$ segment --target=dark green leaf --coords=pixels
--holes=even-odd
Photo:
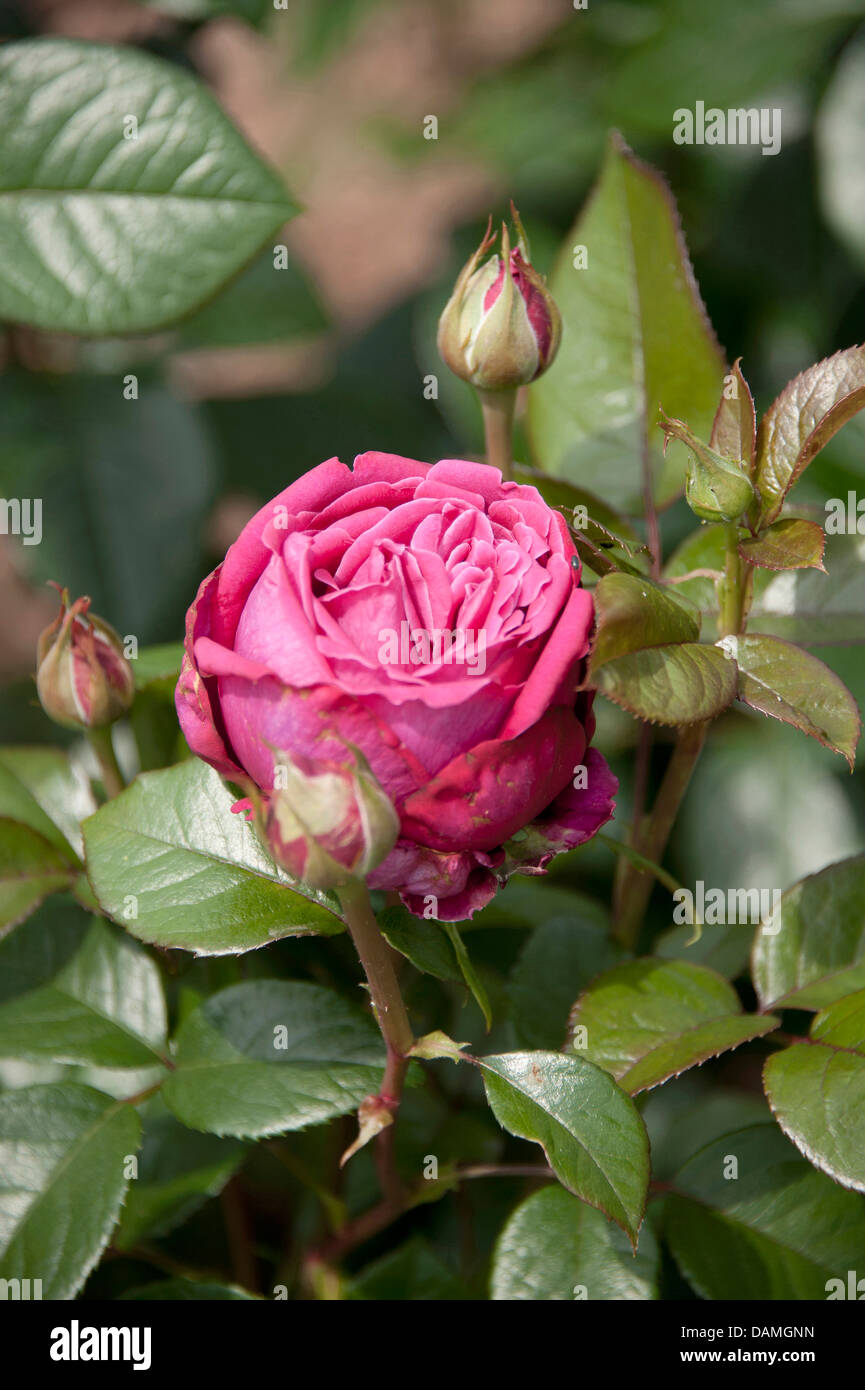
[[[393,906],[385,909],[379,916],[379,924],[383,934],[392,947],[408,959],[419,970],[441,980],[463,981],[463,975],[450,942],[437,920],[427,920],[419,919],[402,906]]]
[[[86,1086],[67,1082],[29,1087],[0,1094],[0,1278],[40,1280],[43,1300],[73,1300],[105,1247],[120,1210],[127,1184],[125,1169],[129,1158],[135,1155],[140,1139],[140,1124],[135,1109]]]
[[[141,939],[165,947],[179,947],[203,955],[237,954],[285,936],[316,932],[331,934],[341,931],[343,925],[323,894],[297,884],[271,862],[246,818],[231,811],[234,798],[217,774],[203,763],[194,759],[171,769],[145,774],[83,824],[89,877],[102,909]]]
[[[501,1232],[494,1252],[490,1297],[495,1301],[573,1301],[576,1297],[590,1301],[622,1301],[657,1299],[658,1249],[650,1226],[643,1227],[636,1258],[626,1237],[604,1215],[555,1185],[533,1194],[513,1212]]]
[[[448,937],[465,983],[482,1013],[488,1032],[492,1025],[492,1017],[491,1008],[486,988],[476,970],[456,924],[452,922],[444,922],[443,928]]]
[[[828,1280],[856,1267],[865,1244],[865,1207],[857,1196],[840,1188],[805,1162],[773,1123],[730,1132],[702,1149],[673,1178],[676,1195],[667,1197],[664,1232],[681,1271],[702,1298],[740,1302],[790,1299],[825,1300]],[[733,1178],[733,1158],[737,1164],[737,1176]]]
[[[213,300],[184,322],[181,328],[181,347],[213,349],[286,342],[320,333],[327,327],[327,321],[312,287],[295,262],[290,260],[284,268],[277,268],[273,252],[269,250]]]
[[[599,182],[567,238],[549,283],[564,319],[563,342],[553,368],[532,387],[528,418],[534,453],[548,472],[599,492],[610,504],[632,513],[643,509],[642,459],[647,454],[655,497],[661,505],[671,501],[684,485],[685,449],[675,443],[664,458],[661,432],[656,427],[659,407],[687,419],[696,432],[708,435],[722,386],[723,360],[701,302],[670,193],[656,173],[638,162],[617,135],[610,139]],[[586,247],[587,268],[575,268],[574,247]]]
[[[177,1066],[162,1090],[167,1105],[186,1126],[223,1135],[253,1137],[300,1129],[352,1111],[367,1094],[378,1091],[384,1063],[383,1048],[373,1022],[327,989],[304,983],[262,980],[233,986],[213,996],[183,1020],[177,1039]]]
[[[130,1249],[145,1239],[160,1237],[182,1223],[210,1197],[220,1191],[242,1160],[245,1150],[240,1142],[186,1129],[166,1110],[160,1096],[154,1096],[147,1104],[142,1115],[144,1130],[137,1177],[131,1182],[113,1243],[117,1249]]]
[[[479,1059],[488,1101],[499,1123],[511,1133],[540,1144],[560,1181],[574,1194],[605,1213],[627,1233],[634,1247],[643,1216],[649,1173],[648,1141],[643,1123],[633,1103],[605,1072],[579,1057],[543,1051],[517,1052]]]
[[[348,1282],[343,1296],[350,1300],[379,1301],[454,1301],[466,1298],[466,1292],[455,1275],[422,1238],[416,1237],[368,1266]]]
[[[595,976],[614,965],[623,955],[622,949],[610,938],[608,925],[599,909],[592,917],[576,897],[572,916],[553,918],[536,927],[529,937],[509,977],[508,994],[517,1043],[522,1047],[555,1050],[565,1043],[568,1016],[575,998]]]
[[[237,1287],[206,1282],[199,1282],[178,1278],[136,1287],[126,1291],[119,1296],[122,1301],[255,1301],[255,1296]]]
[[[251,151],[201,83],[189,74],[135,48],[46,38],[4,45],[0,59],[0,133],[5,153],[0,189],[0,231],[5,249],[0,275],[0,317],[52,330],[105,335],[149,330],[173,322],[206,300],[297,210],[276,175]]]
[[[574,1050],[611,1073],[630,1095],[653,1088],[685,1070],[775,1029],[779,1021],[771,1016],[744,1015],[737,993],[725,979],[704,967],[680,961],[640,960],[621,963],[594,980],[578,1000],[570,1019]],[[585,1046],[580,1045],[582,1027],[586,1030]]]
[[[144,690],[154,687],[160,688],[165,687],[172,692],[179,677],[184,650],[182,642],[144,647],[132,664],[137,691]]]

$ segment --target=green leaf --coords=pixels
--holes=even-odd
[[[865,1192],[865,989],[837,1001],[814,1018],[810,1032],[811,1042],[797,1043],[768,1058],[764,1070],[764,1089],[778,1124],[810,1162],[846,1187]]]
[[[862,724],[856,702],[839,677],[813,654],[775,637],[758,634],[723,637],[718,644],[736,661],[738,669],[737,697],[750,708],[791,725],[846,758],[852,770]]]
[[[65,753],[49,747],[0,747],[0,816],[24,823],[44,837],[73,865],[77,863],[83,849],[79,821],[97,807],[87,779],[71,765]]]
[[[118,1215],[127,1185],[126,1160],[135,1154],[140,1140],[140,1122],[134,1109],[86,1086],[68,1082],[22,1088],[0,1094],[0,1278],[42,1280],[42,1299],[69,1300],[75,1297],[106,1245]]]
[[[861,928],[865,915],[865,854],[838,862],[800,881],[783,894],[774,934],[759,933],[755,939],[752,967],[753,981],[763,1008],[789,1007],[818,1010],[865,986],[865,934]]]
[[[722,385],[724,364],[697,290],[672,198],[659,176],[637,160],[617,134],[610,138],[599,181],[568,236],[550,279],[550,288],[563,314],[564,334],[556,363],[531,389],[528,420],[533,452],[549,473],[598,491],[611,505],[631,513],[643,511],[642,459],[647,456],[655,499],[661,506],[673,500],[683,487],[686,450],[677,442],[664,457],[661,433],[656,427],[659,403],[667,412],[687,419],[695,431],[708,437]],[[574,268],[574,247],[586,247],[587,268]]]
[[[235,799],[214,771],[195,759],[170,769],[144,774],[83,824],[89,877],[102,909],[141,939],[163,947],[178,947],[203,955],[236,954],[284,937],[315,932],[334,935],[344,926],[324,895],[298,884],[271,862],[246,818],[230,810]]]
[[[556,1186],[534,1193],[513,1212],[500,1233],[493,1257],[490,1297],[495,1301],[571,1301],[577,1297],[590,1301],[656,1300],[659,1252],[650,1226],[642,1230],[636,1257],[627,1239],[603,1214]]]
[[[0,1003],[51,981],[62,968],[76,954],[92,924],[92,919],[68,895],[59,895],[46,902],[28,922],[0,941]]]
[[[443,928],[447,935],[460,968],[463,979],[483,1015],[487,1031],[492,1027],[491,1007],[486,989],[475,968],[456,924],[452,922],[443,922]]]
[[[622,959],[623,951],[609,936],[609,927],[600,911],[595,915],[601,920],[593,920],[577,899],[572,916],[552,918],[538,926],[531,932],[509,977],[507,989],[516,1039],[521,1048],[558,1050],[566,1039],[568,1016],[574,1000],[592,978]]]
[[[759,515],[761,526],[773,521],[780,511],[785,497],[807,466],[840,428],[865,406],[865,347],[854,347],[839,352],[811,367],[788,383],[761,420],[758,432],[755,480],[761,496]]]
[[[630,1099],[606,1073],[581,1057],[542,1051],[512,1053],[479,1059],[487,1098],[497,1120],[508,1132],[540,1144],[558,1178],[570,1191],[614,1220],[628,1235],[634,1248],[644,1212],[649,1174],[648,1141],[642,1119]]]
[[[382,1043],[372,1022],[329,990],[305,983],[262,980],[233,986],[214,995],[185,1019],[177,1037],[177,1067],[163,1087],[164,1101],[178,1118],[191,1128],[244,1138],[302,1129],[354,1110],[366,1095],[378,1091],[384,1062]]]
[[[38,1061],[45,1060],[111,1067],[143,1067],[165,1062],[167,1017],[159,970],[144,950],[118,929],[95,919],[76,953],[47,984],[0,1004],[0,1056]]]
[[[664,1233],[681,1272],[702,1298],[740,1302],[790,1299],[825,1300],[828,1280],[856,1267],[865,1246],[865,1209],[859,1197],[842,1189],[812,1168],[773,1124],[755,1126],[728,1133],[708,1145],[686,1163],[673,1180],[675,1194],[666,1198]],[[738,1176],[733,1180],[731,1159],[736,1159]]]
[[[130,1249],[146,1238],[152,1239],[165,1235],[186,1220],[210,1197],[218,1193],[244,1158],[245,1148],[240,1142],[190,1130],[183,1126],[166,1110],[161,1097],[155,1095],[147,1104],[143,1112],[144,1131],[137,1176],[130,1185],[113,1243],[117,1249]]]
[[[611,701],[647,722],[674,725],[690,724],[713,718],[731,704],[736,692],[736,666],[720,648],[687,642],[676,645],[656,647],[635,652],[607,663],[592,678],[592,683]]]
[[[181,347],[213,349],[288,342],[321,333],[327,326],[327,320],[310,283],[297,265],[290,259],[284,268],[276,268],[273,252],[269,250],[212,301],[181,325]]]
[[[661,934],[652,944],[653,955],[667,960],[680,960],[712,969],[728,980],[734,980],[744,973],[750,957],[752,934],[741,925],[704,927],[698,939],[694,942],[694,926],[673,926]]]
[[[147,331],[173,322],[208,299],[297,210],[276,175],[251,151],[201,83],[180,68],[129,47],[46,38],[4,45],[0,58],[0,133],[5,154],[0,185],[0,232],[5,250],[0,275],[0,317],[55,331],[103,335]]]
[[[681,961],[665,962],[644,958],[615,966],[592,982],[575,1004],[570,1021],[572,1037],[577,1029],[586,1028],[586,1045],[573,1050],[609,1072],[630,1095],[651,1089],[683,1071],[777,1028],[779,1021],[771,1016],[744,1015],[737,993],[725,979],[704,967]]]
[[[781,518],[773,523],[759,536],[740,541],[738,548],[739,554],[752,565],[774,570],[786,570],[804,568],[814,568],[824,571],[823,558],[826,537],[822,527],[816,523],[798,518]]]
[[[179,677],[184,651],[183,642],[177,642],[144,647],[132,664],[137,691],[165,687],[172,693]]]
[[[589,662],[589,679],[593,678],[599,669],[608,662],[644,649],[697,641],[700,634],[699,616],[665,588],[648,580],[624,574],[612,573],[602,578],[595,589],[596,620],[597,626]]]
[[[62,853],[54,844],[28,825],[0,816],[0,937],[29,916],[46,896],[71,886],[74,876],[68,853]]]
[[[437,920],[431,919],[427,920],[419,919],[402,906],[392,906],[385,909],[378,917],[380,929],[391,946],[406,958],[419,970],[441,980],[463,982],[463,976],[451,943]]]

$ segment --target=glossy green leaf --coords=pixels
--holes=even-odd
[[[752,932],[742,925],[718,925],[704,928],[695,942],[693,925],[675,926],[664,932],[652,943],[652,954],[666,960],[680,960],[712,969],[728,980],[734,980],[744,973],[751,951]]]
[[[65,893],[50,899],[24,924],[0,941],[0,1004],[37,987],[50,982],[76,954],[92,924],[92,917],[84,911]]]
[[[627,1233],[634,1247],[644,1212],[649,1172],[648,1142],[642,1119],[631,1101],[606,1072],[580,1057],[543,1051],[529,1051],[479,1058],[487,1099],[499,1123],[511,1133],[540,1144],[560,1181],[574,1194],[605,1213]]]
[[[516,1038],[520,1047],[557,1050],[565,1043],[568,1016],[574,1000],[593,977],[610,968],[623,956],[623,951],[611,938],[602,911],[591,916],[576,900],[573,916],[553,918],[536,927],[529,936],[509,976],[508,995]]]
[[[135,1155],[140,1138],[140,1123],[134,1108],[83,1085],[68,1082],[22,1088],[0,1094],[0,1278],[41,1280],[41,1297],[46,1300],[73,1300],[102,1253],[116,1221],[127,1185],[127,1160]]]
[[[703,1299],[742,1301],[826,1299],[827,1281],[857,1267],[865,1244],[865,1207],[859,1197],[839,1187],[805,1161],[773,1123],[732,1131],[704,1147],[673,1178],[674,1195],[667,1196],[663,1231],[683,1275]]]
[[[45,1060],[110,1067],[144,1067],[165,1061],[167,1017],[159,969],[146,952],[124,933],[104,921],[96,919],[76,952],[48,983],[0,1004],[0,1057]]]
[[[68,852],[64,852],[28,824],[2,817],[0,821],[0,936],[27,918],[48,895],[71,886],[75,875]]]
[[[456,924],[452,922],[444,922],[443,928],[449,940],[460,969],[463,980],[482,1013],[487,1031],[492,1027],[492,1012],[486,988],[476,969]]]
[[[555,1185],[534,1193],[512,1213],[499,1235],[493,1258],[490,1295],[493,1301],[633,1301],[656,1300],[659,1252],[650,1226],[643,1228],[636,1257],[623,1233],[601,1213]]]
[[[724,365],[696,286],[672,198],[659,176],[636,159],[617,135],[610,138],[599,181],[568,236],[549,283],[562,314],[565,330],[556,363],[531,389],[529,427],[534,455],[546,471],[598,492],[612,505],[628,512],[642,512],[644,455],[648,455],[653,491],[659,504],[669,503],[683,488],[686,451],[676,442],[664,456],[661,431],[657,428],[658,407],[688,420],[694,430],[708,437],[721,389]],[[575,267],[575,247],[586,248],[586,268]]]
[[[815,1017],[810,1032],[811,1042],[797,1043],[769,1057],[764,1068],[764,1086],[769,1103],[780,1126],[808,1160],[844,1186],[865,1192],[865,989],[837,1001]]]
[[[576,1036],[574,1050],[610,1073],[630,1095],[652,1088],[687,1069],[777,1028],[778,1020],[770,1016],[745,1015],[736,992],[726,980],[705,967],[683,962],[642,959],[622,963],[595,979],[578,999],[570,1019],[571,1037]]]
[[[348,1282],[343,1296],[349,1300],[378,1301],[456,1301],[468,1297],[459,1279],[422,1237],[415,1237],[363,1269]]]
[[[180,68],[132,48],[45,38],[4,45],[0,58],[0,133],[5,153],[0,188],[0,235],[4,249],[0,275],[0,317],[56,331],[106,335],[150,330],[171,323],[205,301],[256,252],[296,210],[277,176],[252,152],[199,81]]]
[[[304,1128],[352,1111],[366,1095],[378,1091],[384,1063],[383,1047],[373,1022],[326,988],[305,983],[261,980],[229,987],[210,998],[183,1021],[177,1039],[177,1067],[162,1088],[166,1104],[186,1126],[222,1135],[255,1137]]]
[[[723,637],[718,644],[736,661],[738,669],[737,697],[752,709],[789,724],[845,757],[852,770],[862,723],[855,700],[835,673],[811,653],[778,638],[760,634]]]
[[[824,569],[823,556],[826,538],[823,529],[817,523],[799,518],[781,518],[773,523],[761,535],[740,541],[738,548],[739,554],[751,564],[772,570],[784,570],[806,568]]]
[[[606,663],[592,678],[592,684],[611,701],[648,722],[673,725],[691,724],[715,717],[732,702],[736,691],[736,665],[717,647],[687,642],[672,646],[661,646],[638,651]]]
[[[865,854],[837,862],[797,883],[783,894],[773,933],[757,933],[751,966],[754,983],[763,1008],[790,1007],[819,1010],[865,986]]]
[[[344,925],[323,894],[296,884],[268,858],[249,822],[230,810],[235,798],[213,770],[195,759],[173,768],[145,774],[85,822],[84,831],[89,878],[103,910],[141,939],[163,947],[179,947],[203,955],[235,954],[283,937],[314,932],[334,934]]]
[[[776,519],[787,494],[810,462],[840,428],[865,406],[865,347],[855,347],[841,351],[811,367],[788,383],[761,420],[758,432],[755,480],[761,499],[759,515],[763,525]]]
[[[166,1109],[160,1096],[154,1096],[147,1104],[142,1115],[144,1128],[137,1175],[130,1185],[113,1243],[117,1249],[130,1249],[145,1239],[161,1237],[186,1220],[209,1198],[220,1191],[244,1158],[245,1146],[236,1141],[190,1130],[180,1124]]]
[[[612,573],[602,578],[595,590],[596,619],[597,625],[590,658],[589,679],[593,679],[598,670],[608,662],[644,649],[697,641],[700,634],[699,616],[667,589],[651,581],[624,574]]]
[[[72,864],[76,864],[82,849],[79,821],[97,808],[86,778],[70,762],[65,753],[49,747],[0,747],[0,815],[28,825],[49,841]]]

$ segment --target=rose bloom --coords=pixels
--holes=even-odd
[[[503,481],[497,468],[457,459],[430,464],[372,451],[355,458],[353,471],[334,457],[300,478],[252,517],[220,566],[203,582],[187,617],[186,654],[176,694],[180,722],[192,751],[238,785],[272,789],[276,751],[332,762],[347,761],[347,744],[360,748],[400,816],[400,839],[368,879],[371,888],[398,890],[410,911],[445,920],[464,920],[489,901],[511,872],[539,873],[554,855],[587,841],[612,814],[617,783],[600,754],[587,748],[594,728],[591,692],[578,691],[593,623],[593,598],[580,587],[580,565],[566,522],[532,487]],[[443,660],[441,647],[413,636],[438,632],[468,633],[463,660]],[[410,642],[382,638],[386,634],[413,634]]]

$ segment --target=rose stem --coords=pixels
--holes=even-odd
[[[681,727],[644,834],[640,838],[639,853],[658,864],[662,860],[676,816],[703,746],[710,720]],[[653,878],[646,872],[635,870],[628,877],[622,896],[622,906],[612,934],[628,950],[635,946],[653,887]]]
[[[348,927],[368,981],[375,1016],[387,1048],[387,1062],[379,1094],[395,1116],[401,1099],[408,1062],[408,1053],[415,1042],[394,969],[395,954],[382,935],[374,915],[366,885],[359,881],[340,888],[338,893]],[[386,1201],[402,1203],[402,1185],[395,1165],[392,1124],[381,1131],[375,1140],[380,1181]]]
[[[483,416],[487,463],[499,469],[505,482],[513,479],[513,458],[512,435],[517,389],[506,388],[498,391],[478,390]]]
[[[103,785],[107,796],[110,800],[124,790],[125,782],[118,763],[114,749],[110,727],[88,730],[88,739],[98,761]]]

